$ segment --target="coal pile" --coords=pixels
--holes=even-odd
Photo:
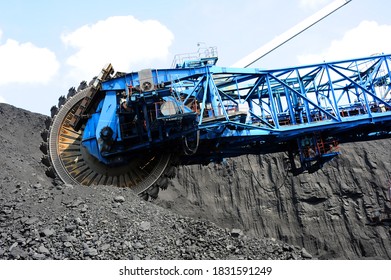
[[[1,192],[0,234],[1,238],[1,249],[0,254],[3,259],[291,259],[312,258],[305,250],[271,239],[258,239],[246,237],[239,229],[223,229],[206,220],[197,220],[181,216],[141,200],[129,191],[98,186],[86,188],[68,185],[60,185],[56,186],[39,183],[32,185],[3,182]]]
[[[272,238],[259,238],[247,235],[241,228],[221,227],[210,221],[181,215],[152,203],[143,201],[130,190],[103,186],[85,187],[54,183],[45,174],[44,167],[40,162],[41,154],[39,147],[41,141],[40,132],[43,128],[46,117],[4,104],[0,104],[0,116],[2,121],[0,125],[0,160],[3,166],[0,172],[0,259],[189,259],[312,259],[311,254],[304,248],[287,244]]]

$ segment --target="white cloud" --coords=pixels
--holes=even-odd
[[[40,48],[29,42],[25,43],[20,43],[12,39],[7,39],[4,44],[0,44],[0,60],[1,64],[0,71],[0,85],[3,85],[13,83],[32,83],[45,84],[49,82],[57,72],[59,68],[59,64],[54,53],[46,48]],[[3,32],[0,29],[0,40]]]
[[[5,98],[1,96],[0,97],[0,103],[7,103]]]
[[[140,70],[133,68],[143,64],[143,67],[149,67],[149,62],[166,59],[169,54],[168,50],[174,38],[172,32],[158,21],[152,20],[140,21],[132,16],[114,16],[90,25],[85,25],[70,33],[61,35],[62,41],[68,46],[75,48],[77,51],[67,59],[67,63],[73,67],[73,74],[83,74],[91,77],[99,73],[100,69],[107,63],[112,63],[116,70],[121,71]]]
[[[374,21],[362,21],[357,27],[347,31],[341,39],[335,40],[323,51],[317,54],[307,54],[299,55],[298,59],[301,64],[318,63],[324,61],[329,61],[334,60],[356,58],[373,55],[379,53],[391,53],[391,36],[387,36],[391,33],[391,25],[380,25]]]
[[[300,0],[299,3],[300,7],[306,9],[316,9],[320,7],[325,5],[330,0]]]

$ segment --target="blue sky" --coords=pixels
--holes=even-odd
[[[328,4],[333,0],[171,0],[145,0],[141,1],[125,0],[86,0],[82,1],[14,0],[0,2],[0,101],[35,112],[49,114],[51,105],[56,104],[59,96],[65,94],[71,86],[77,86],[81,80],[89,80],[100,72],[105,63],[112,62],[116,70],[124,72],[135,71],[145,68],[169,68],[175,54],[197,51],[197,43],[218,48],[219,66],[229,66]],[[352,0],[350,3],[256,63],[254,67],[271,68],[289,66],[329,60],[366,56],[380,52],[391,53],[391,2],[386,0]]]

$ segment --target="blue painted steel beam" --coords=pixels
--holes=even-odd
[[[325,132],[329,134],[351,131],[356,132],[369,130],[374,131],[391,130],[391,98],[385,99],[376,92],[380,89],[391,90],[391,75],[389,67],[390,54],[371,57],[279,69],[229,68],[210,65],[190,68],[160,69],[151,70],[152,79],[157,87],[148,92],[143,92],[136,88],[141,84],[139,72],[129,73],[102,83],[101,90],[107,93],[98,117],[91,118],[91,123],[87,127],[95,130],[91,135],[97,138],[104,127],[110,127],[114,132],[113,141],[122,141],[118,112],[119,108],[117,95],[126,92],[128,106],[138,106],[145,123],[145,143],[136,143],[133,147],[147,147],[181,137],[181,132],[171,133],[168,129],[164,135],[162,126],[157,139],[152,130],[152,123],[157,124],[156,120],[151,118],[152,114],[158,115],[160,103],[169,100],[164,98],[170,94],[175,99],[179,107],[185,107],[189,101],[198,108],[195,125],[185,130],[187,134],[200,130],[200,139],[226,143],[227,147],[236,143],[249,143],[255,139],[271,143],[289,141],[311,134]],[[141,98],[131,101],[137,95]],[[91,150],[96,150],[91,143]],[[171,117],[165,115],[165,120]]]

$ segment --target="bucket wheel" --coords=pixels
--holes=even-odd
[[[84,128],[83,125],[79,131],[75,131],[69,124],[76,110],[91,88],[87,87],[66,101],[66,102],[59,110],[57,114],[54,118],[49,129],[48,148],[48,153],[51,164],[58,176],[64,183],[73,184],[79,184],[87,186],[92,185],[112,185],[120,187],[128,187],[138,194],[142,194],[156,187],[159,183],[159,179],[163,179],[165,170],[169,164],[171,155],[169,154],[148,153],[132,158],[125,164],[118,166],[108,166],[89,154],[82,144],[82,139]]]

